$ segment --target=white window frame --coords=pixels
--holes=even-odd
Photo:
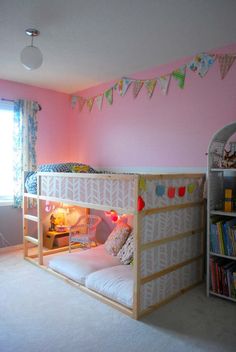
[[[0,194],[0,206],[9,206],[13,205],[13,193],[12,195],[5,196],[1,196]],[[0,100],[0,110],[14,110],[14,102],[2,100]]]

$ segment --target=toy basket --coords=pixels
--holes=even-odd
[[[99,216],[95,215],[84,215],[79,217],[78,221],[74,225],[70,227],[69,238],[69,251],[71,251],[71,243],[79,243],[82,245],[80,246],[89,247],[91,243],[96,243],[96,233],[97,227],[101,221],[102,220]]]

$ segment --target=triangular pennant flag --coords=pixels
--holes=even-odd
[[[129,87],[133,80],[132,80],[128,78],[123,78],[123,84],[122,95],[123,97],[126,93]]]
[[[79,110],[81,112],[85,103],[86,99],[82,98],[84,97],[78,96]]]
[[[167,76],[162,76],[157,79],[162,93],[165,95],[167,94],[170,81],[171,75],[165,75]]]
[[[144,177],[140,177],[139,182],[139,186],[140,190],[146,192],[146,179]]]
[[[111,105],[112,105],[113,101],[113,87],[111,88],[106,91],[105,92],[104,94],[106,98],[108,103]]]
[[[210,55],[205,53],[201,53],[201,54],[196,55],[190,64],[188,64],[188,68],[193,71],[198,73],[201,76],[199,77],[204,77],[214,62],[216,57],[214,56],[216,55]]]
[[[232,54],[226,54],[224,55],[219,55],[218,57],[219,67],[220,69],[221,79],[224,79],[234,62],[236,58],[236,55]]]
[[[133,84],[133,95],[135,99],[138,95],[144,83],[144,81],[139,80],[135,80]]]
[[[132,80],[127,78],[123,78],[120,80],[115,84],[114,89],[118,91],[118,93],[120,96],[124,96],[126,93],[129,87],[132,82]]]
[[[104,95],[98,95],[95,99],[97,105],[99,110],[101,111],[102,110],[103,96]]]
[[[78,98],[77,96],[72,96],[71,99],[71,103],[72,109],[74,109],[76,105]]]
[[[88,98],[86,103],[89,110],[91,112],[93,106],[94,100],[96,98],[92,97],[89,97],[91,98]]]
[[[186,72],[186,67],[185,65],[176,70],[172,72],[172,76],[178,81],[178,85],[182,90],[184,87]]]
[[[144,83],[147,89],[148,94],[149,98],[151,98],[153,94],[157,81],[156,79],[152,79],[150,80],[146,80]]]

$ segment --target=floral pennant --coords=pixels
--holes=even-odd
[[[86,103],[89,110],[91,112],[93,106],[94,100],[96,98],[92,97],[89,97],[91,98],[88,98]]]
[[[157,196],[162,197],[165,193],[165,186],[163,185],[157,185],[156,188],[156,194]]]
[[[95,99],[97,105],[99,110],[101,111],[102,110],[103,96],[104,95],[98,95]]]
[[[79,111],[81,112],[85,103],[86,99],[82,98],[84,97],[78,96]]]
[[[163,76],[158,78],[157,81],[158,79],[158,83],[160,87],[162,93],[165,95],[167,94],[170,81],[171,75],[166,75],[168,76]]]
[[[122,79],[118,81],[114,87],[118,92],[118,93],[120,96],[124,96],[126,93],[129,87],[132,82],[132,80],[127,78],[122,78]]]
[[[133,95],[135,99],[138,95],[144,83],[144,81],[139,80],[135,80],[133,84]]]
[[[214,56],[216,55],[210,55],[205,53],[201,53],[201,54],[195,56],[191,63],[188,66],[191,71],[196,72],[201,76],[199,77],[204,77],[214,62],[216,57]]]
[[[72,109],[74,109],[76,105],[78,98],[77,96],[72,96],[71,99],[71,103]]]
[[[172,72],[172,76],[178,81],[178,84],[179,88],[183,89],[184,88],[186,72],[186,67],[185,65],[176,70]]]
[[[112,105],[113,101],[113,87],[111,88],[106,91],[105,92],[104,94],[106,98],[108,103],[111,105]]]
[[[219,55],[218,58],[219,65],[221,77],[221,79],[224,79],[234,62],[236,58],[236,55],[226,54],[224,55]]]
[[[169,198],[174,198],[175,196],[175,187],[171,187],[171,185],[168,189],[167,193]]]
[[[150,80],[146,80],[144,83],[147,89],[148,94],[149,98],[151,98],[155,89],[157,81],[156,79],[152,79]]]
[[[139,186],[140,190],[146,192],[147,187],[146,186],[146,182],[145,178],[141,177],[140,176],[139,182]]]

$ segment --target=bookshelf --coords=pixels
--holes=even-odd
[[[223,160],[225,154],[225,150],[231,148],[232,153],[236,151],[236,139],[236,122],[226,126],[215,133],[210,142],[208,150],[208,164],[207,207],[207,296],[211,295],[231,301],[236,303],[236,200],[236,167],[231,168],[225,167]],[[230,201],[232,209],[225,211],[225,192],[226,188],[232,190],[232,201]]]

